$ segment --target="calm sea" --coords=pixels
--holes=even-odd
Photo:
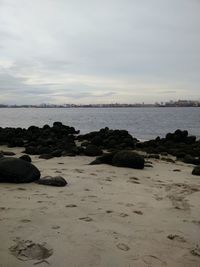
[[[164,136],[167,132],[171,132],[177,129],[187,129],[189,133],[195,135],[199,138],[200,136],[200,108],[50,108],[46,109],[38,108],[0,108],[0,127],[28,127],[31,125],[43,126],[45,124],[53,125],[51,124],[55,121],[60,121],[67,125],[72,126],[84,133],[102,128],[107,126],[113,129],[126,129],[134,136],[138,138],[147,140],[151,138],[155,138],[157,136]]]

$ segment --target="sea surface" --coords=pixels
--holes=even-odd
[[[147,140],[159,136],[165,136],[166,133],[175,131],[177,129],[188,130],[190,134],[195,135],[200,139],[200,108],[0,108],[0,127],[22,127],[26,128],[32,125],[41,126],[45,124],[52,125],[54,121],[60,121],[64,124],[74,127],[82,133],[98,130],[105,127],[108,127],[112,129],[126,129],[135,137],[143,140]]]

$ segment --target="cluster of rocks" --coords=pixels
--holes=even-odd
[[[134,138],[125,130],[112,130],[107,127],[102,129],[98,131],[91,132],[87,134],[83,135],[80,135],[76,138],[80,141],[82,141],[82,145],[83,147],[87,147],[89,145],[97,146],[98,147],[102,150],[104,149],[109,150],[120,150],[135,149],[137,141],[138,143],[139,141],[135,138]]]
[[[64,125],[60,122],[54,122],[52,128],[48,125],[44,125],[42,128],[34,126],[30,126],[28,129],[16,128],[0,128],[0,145],[6,145],[9,147],[25,147],[24,153],[31,155],[39,155],[40,158],[49,159],[54,157],[69,156],[83,155],[92,156],[98,156],[103,153],[103,149],[114,150],[130,149],[134,149],[138,140],[134,138],[125,130],[112,130],[108,128],[101,129],[100,131],[93,132],[83,135],[78,135],[80,131],[76,131],[75,128]]]
[[[67,183],[63,177],[46,177],[40,178],[40,171],[31,163],[31,159],[29,155],[39,155],[40,158],[49,159],[54,157],[84,155],[98,157],[90,164],[108,164],[120,167],[127,167],[137,169],[142,169],[146,166],[144,157],[132,150],[140,150],[147,153],[146,157],[158,159],[161,155],[166,156],[170,154],[186,163],[197,165],[191,174],[200,175],[200,140],[196,140],[196,136],[189,136],[187,131],[176,130],[174,133],[168,133],[165,138],[158,137],[153,140],[141,142],[134,138],[125,130],[112,130],[106,127],[98,131],[91,132],[83,135],[79,135],[79,131],[76,131],[75,128],[64,125],[60,122],[54,122],[52,127],[45,125],[42,127],[31,126],[27,129],[17,128],[0,128],[0,145],[6,145],[9,147],[25,147],[24,155],[18,159],[4,156],[11,156],[16,155],[12,152],[8,151],[0,151],[0,182],[13,182],[17,183],[30,182],[36,182],[40,184],[60,186],[65,186]]]
[[[0,145],[6,145],[9,147],[25,147],[24,153],[31,155],[41,155],[41,157],[46,158],[59,157],[63,155],[73,156],[79,153],[78,149],[75,143],[75,135],[79,133],[79,131],[77,131],[72,127],[66,126],[59,122],[54,122],[52,127],[45,125],[41,128],[35,126],[31,126],[27,129],[17,128],[0,128]]]
[[[177,159],[189,164],[199,165],[200,163],[200,140],[196,140],[196,136],[190,136],[188,135],[188,131],[182,131],[178,129],[173,133],[169,133],[163,138],[157,137],[156,139],[143,142],[137,143],[137,149],[144,151],[150,154],[159,154],[164,155],[169,154],[175,156]]]

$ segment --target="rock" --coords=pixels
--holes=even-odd
[[[13,152],[9,151],[1,151],[1,153],[5,156],[12,156],[17,155]]]
[[[103,164],[108,164],[112,165],[112,161],[113,157],[116,152],[111,152],[113,153],[106,153],[101,156],[96,158],[93,162],[90,163],[90,165]]]
[[[138,169],[143,169],[144,167],[144,158],[136,153],[135,153],[131,151],[118,151],[113,157],[112,161],[112,165],[120,167],[126,167]]]
[[[35,166],[28,162],[18,158],[2,157],[4,158],[0,158],[0,182],[19,183],[26,183],[35,181],[39,179],[40,177],[40,172]]]
[[[46,185],[61,187],[66,186],[67,184],[66,180],[62,177],[60,176],[50,177],[52,176],[47,176],[45,177],[44,177],[36,181],[36,183]]]
[[[32,162],[31,157],[28,155],[21,155],[23,156],[19,157],[21,159],[28,162]]]
[[[145,157],[147,158],[151,159],[149,158],[156,159],[160,159],[160,158],[159,154],[149,154]]]
[[[103,138],[102,140],[101,136],[98,136],[98,135],[94,137],[91,141],[92,144],[99,146],[103,144]]]
[[[200,176],[200,165],[198,166],[197,166],[193,169],[192,174],[195,175]]]
[[[54,157],[50,154],[43,154],[38,157],[44,159],[50,159]]]
[[[196,165],[200,165],[200,159],[198,159],[190,155],[185,155],[184,159],[183,157],[183,162],[186,163]]]
[[[57,149],[51,152],[52,157],[61,157],[62,155],[63,150],[61,149]]]
[[[93,144],[89,145],[85,148],[84,154],[85,152],[85,155],[90,156],[97,156],[102,154],[102,150],[98,147],[95,145],[91,145]]]
[[[39,154],[38,149],[38,148],[33,146],[29,146],[27,147],[26,147],[24,152],[22,152],[30,155],[35,155]]]

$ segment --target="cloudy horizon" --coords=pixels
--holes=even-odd
[[[66,0],[33,0],[0,0],[0,104],[32,104],[49,103],[56,104],[73,103],[77,104],[100,103],[134,103],[138,102],[153,103],[157,101],[163,101],[183,99],[189,99],[200,100],[199,86],[200,82],[200,0],[150,0],[137,1],[133,0],[87,0],[83,1],[79,0],[70,1]]]

